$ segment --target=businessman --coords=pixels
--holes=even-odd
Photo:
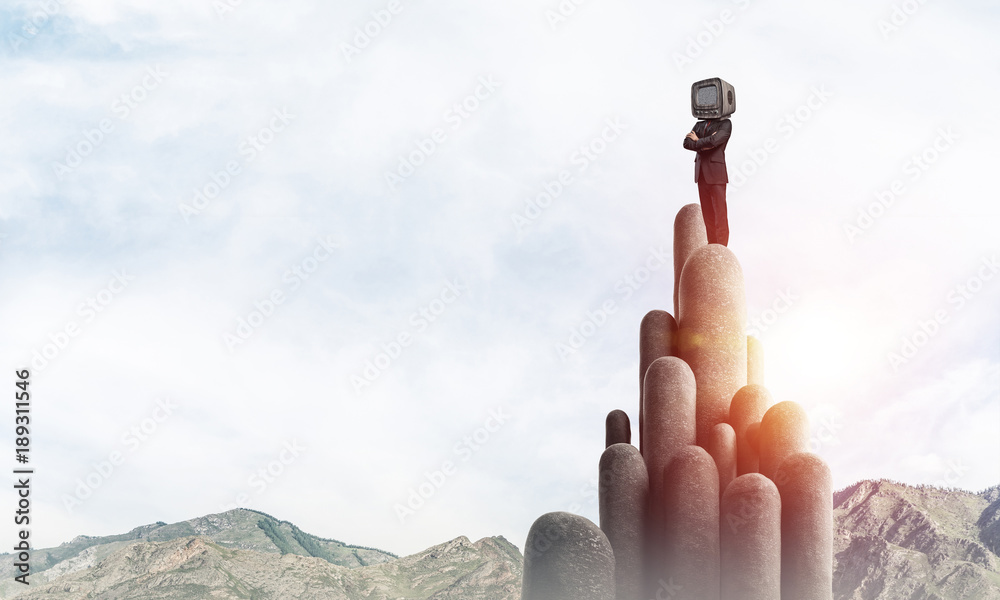
[[[695,161],[695,181],[698,185],[699,195],[709,243],[716,243],[724,246],[728,244],[729,235],[726,200],[726,187],[728,176],[725,159],[725,150],[732,131],[731,119],[726,118],[720,119],[708,119],[697,122],[691,132],[687,134],[683,142],[683,147],[696,152]]]

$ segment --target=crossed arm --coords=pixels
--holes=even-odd
[[[687,149],[696,151],[707,150],[717,147],[727,141],[730,137],[732,128],[731,121],[726,120],[721,123],[720,129],[711,135],[706,137],[700,138],[692,131],[688,134],[683,141],[683,147]]]

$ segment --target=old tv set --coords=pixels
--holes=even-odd
[[[691,89],[691,104],[693,117],[700,119],[717,119],[727,117],[735,112],[736,108],[735,88],[720,78],[711,78],[695,82]]]

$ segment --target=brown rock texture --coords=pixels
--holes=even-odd
[[[946,490],[930,487],[914,487],[883,480],[860,482],[834,494],[834,599],[842,600],[1000,600],[1000,557],[988,547],[991,540],[989,522],[996,518],[997,502],[1000,497],[1000,485],[978,494],[957,490]]]
[[[227,549],[203,537],[187,537],[164,542],[138,542],[116,551],[92,567],[37,586],[15,597],[25,600],[77,600],[90,597],[106,600],[258,599],[343,600],[396,600],[400,598],[438,600],[517,600],[520,596],[521,557],[516,548],[501,538],[485,538],[474,543],[462,537],[411,556],[376,565],[352,569],[332,564],[322,559],[291,554],[277,555],[249,550]]]

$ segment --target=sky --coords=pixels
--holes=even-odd
[[[829,463],[837,490],[867,477],[978,490],[1000,483],[1000,211],[994,185],[1000,13],[989,2],[845,1],[834,6],[778,0],[739,0],[674,6],[649,0],[512,0],[505,2],[179,0],[169,3],[104,0],[9,1],[0,12],[0,364],[11,396],[21,370],[30,370],[31,537],[35,547],[55,546],[78,535],[111,535],[156,521],[175,522],[242,506],[263,511],[322,537],[408,554],[454,538],[502,535],[520,547],[537,516],[564,509],[598,521],[596,474],[609,410],[638,415],[638,325],[646,311],[673,308],[672,233],[676,211],[697,199],[692,157],[681,142],[694,123],[689,106],[691,82],[721,76],[738,91],[728,157],[730,245],[745,273],[748,321],[765,348],[765,383],[776,401],[795,400],[811,415],[811,448]],[[9,401],[0,447],[15,455],[14,400]],[[13,541],[17,529],[5,518],[0,536]]]

